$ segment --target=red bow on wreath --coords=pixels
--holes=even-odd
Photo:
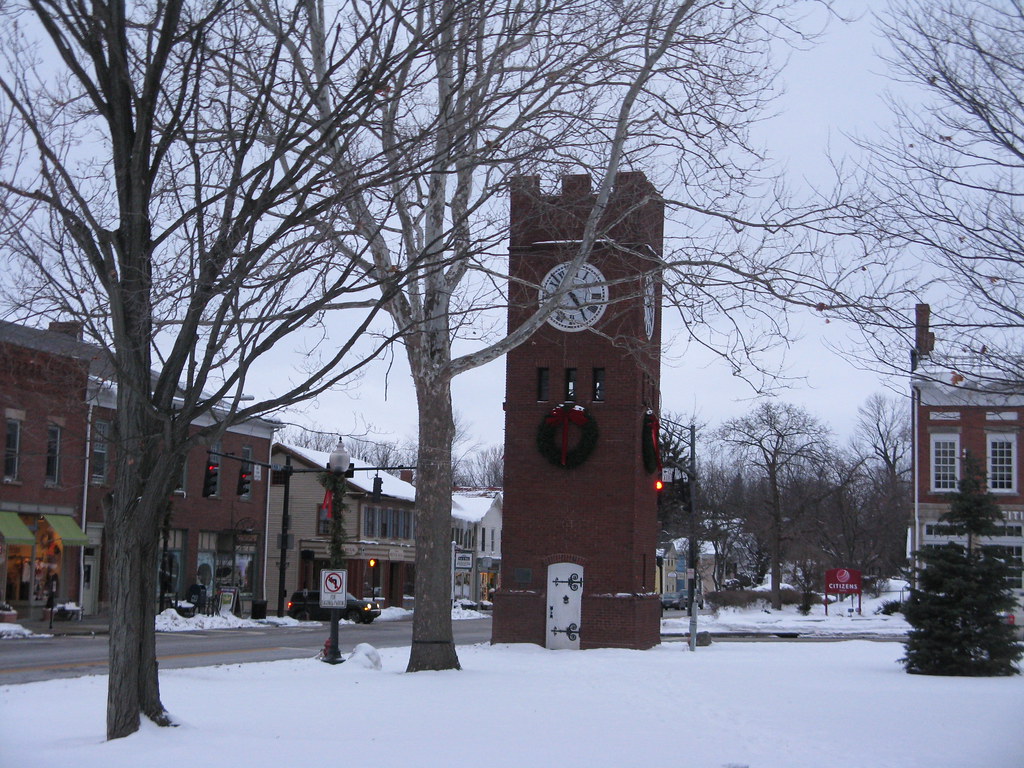
[[[560,427],[562,431],[561,452],[561,465],[565,466],[567,461],[569,428],[569,423],[581,426],[587,423],[588,419],[582,408],[559,406],[551,411],[545,420],[546,425]]]
[[[659,431],[660,427],[658,417],[652,413],[650,416],[650,437],[654,452],[657,468],[659,472],[662,468],[662,462],[660,457],[659,438]]]
[[[321,508],[326,514],[327,519],[333,519],[333,492],[327,489]]]

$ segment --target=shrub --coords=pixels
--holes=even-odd
[[[876,608],[875,613],[882,615],[892,615],[903,612],[903,603],[899,600],[887,600],[882,603]]]
[[[727,607],[744,608],[760,605],[766,607],[770,606],[771,596],[770,592],[759,590],[755,591],[736,589],[728,589],[708,593],[705,598],[710,607],[715,608]],[[782,605],[799,605],[803,597],[799,591],[789,588],[782,588],[781,593]],[[814,600],[820,598],[812,593]]]

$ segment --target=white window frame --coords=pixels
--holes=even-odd
[[[45,486],[57,486],[60,482],[61,473],[63,429],[60,424],[49,422],[46,428],[46,444],[44,482]]]
[[[10,481],[16,481],[20,479],[21,455],[22,420],[8,417],[6,421],[5,446],[5,464],[4,479]],[[13,471],[7,472],[8,464]],[[13,435],[13,445],[9,444]]]
[[[952,493],[957,491],[957,485],[961,475],[960,436],[956,433],[933,433],[930,437],[930,459],[929,464],[930,490],[934,493]],[[945,482],[940,486],[938,479],[938,470],[940,466],[944,469],[949,466],[944,461],[941,465],[937,460],[937,450],[940,443],[952,443],[953,469],[953,478],[951,486],[947,486]],[[943,459],[947,458],[944,454]]]
[[[94,422],[91,448],[92,452],[90,463],[90,485],[106,485],[109,479],[110,437],[112,425],[110,420],[98,419]]]
[[[1016,469],[1017,457],[1016,434],[1008,432],[991,432],[986,434],[986,457],[988,488],[991,492],[1005,494],[1016,493],[1017,487],[1017,473]],[[996,486],[996,459],[994,447],[996,443],[1005,443],[1009,445],[1009,454],[1008,461],[999,465],[1003,470],[1002,474],[1009,477],[1002,481],[1009,483]]]

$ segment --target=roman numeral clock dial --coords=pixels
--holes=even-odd
[[[608,289],[603,274],[593,265],[583,264],[578,269],[572,279],[568,290],[558,307],[548,319],[548,323],[559,330],[567,332],[578,332],[593,326],[603,315],[608,301]],[[541,282],[539,296],[541,302],[557,292],[571,265],[567,262],[558,265],[549,271]]]

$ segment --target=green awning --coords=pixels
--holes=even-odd
[[[25,545],[32,546],[35,542],[35,537],[31,530],[27,528],[21,520],[17,513],[12,512],[0,511],[0,535],[2,535],[7,545]]]
[[[48,523],[53,527],[65,546],[88,546],[90,542],[88,538],[74,520],[73,518],[65,515],[50,514],[44,516]]]

